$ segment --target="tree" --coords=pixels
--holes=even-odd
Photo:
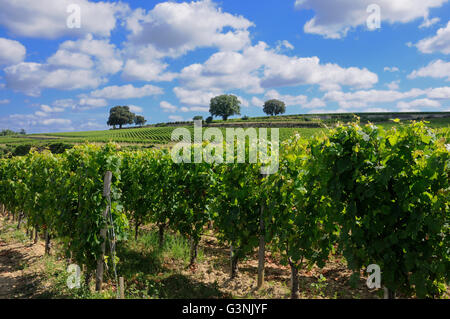
[[[193,119],[194,121],[199,120],[203,121],[203,116],[194,116]]]
[[[221,95],[211,99],[210,104],[210,112],[212,116],[221,116],[225,122],[229,116],[236,115],[240,115],[240,107],[241,101],[239,101],[237,97],[233,95]]]
[[[267,114],[269,115],[276,116],[276,115],[285,113],[286,109],[285,103],[281,101],[274,99],[273,99],[265,102],[263,111]]]
[[[110,110],[110,115],[108,120],[107,125],[115,127],[117,124],[121,129],[123,125],[128,124],[133,124],[135,120],[136,115],[129,110],[131,109],[127,106],[116,106]]]
[[[142,116],[136,116],[135,119],[135,124],[141,126],[146,125],[144,124],[148,121]]]

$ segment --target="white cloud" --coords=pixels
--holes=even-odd
[[[306,104],[308,100],[308,97],[304,95],[293,96],[291,95],[283,95],[279,94],[276,90],[270,90],[264,95],[267,100],[271,99],[275,99],[283,101],[286,105],[287,106],[296,106]]]
[[[419,27],[420,28],[428,28],[437,23],[440,21],[440,18],[436,17],[431,19],[425,18],[423,22]]]
[[[399,68],[397,67],[384,67],[384,71],[387,72],[398,72],[399,70]]]
[[[74,41],[66,41],[61,44],[57,52],[48,58],[45,64],[29,62],[24,62],[4,68],[5,73],[6,87],[33,96],[40,96],[42,89],[57,89],[64,90],[87,89],[94,89],[108,80],[104,76],[116,73],[122,68],[122,62],[114,45],[109,43],[109,40],[95,40],[92,35],[88,34],[84,38]]]
[[[441,105],[439,101],[431,100],[427,98],[423,98],[425,99],[418,99],[411,101],[407,102],[403,101],[398,102],[397,105],[398,109],[402,112],[411,112],[418,111],[422,108],[424,107],[426,108],[430,107],[439,108]]]
[[[9,104],[10,102],[10,100],[8,99],[4,99],[0,100],[0,105],[3,104]]]
[[[427,91],[427,95],[429,98],[436,99],[450,99],[450,87],[440,87],[438,88],[434,88],[430,89]]]
[[[139,106],[131,105],[129,105],[130,111],[136,113],[141,113],[143,112],[143,108]]]
[[[127,26],[131,33],[128,40],[137,45],[146,45],[150,44],[158,50],[170,55],[179,55],[199,47],[216,47],[222,50],[239,50],[250,43],[248,28],[254,25],[242,16],[236,16],[222,11],[212,0],[202,0],[188,3],[165,2],[157,4],[153,9],[147,12],[142,9],[137,9],[127,20]]]
[[[253,106],[262,107],[264,105],[264,101],[261,99],[257,97],[252,97],[251,102],[251,103]]]
[[[174,115],[172,115],[168,117],[170,121],[171,120],[173,121],[180,122],[185,121],[182,116]]]
[[[329,63],[321,64],[318,57],[301,58],[282,55],[271,49],[263,42],[259,42],[256,46],[246,47],[242,53],[234,52],[219,52],[213,55],[203,64],[193,64],[184,68],[178,78],[183,86],[192,90],[204,90],[213,88],[219,90],[241,89],[251,93],[262,93],[265,88],[271,88],[285,86],[310,85],[318,85],[323,90],[338,89],[342,86],[349,86],[359,88],[368,88],[378,82],[378,76],[364,68],[360,69],[355,67],[343,68],[338,65]]]
[[[107,101],[104,99],[91,98],[85,97],[81,97],[79,101],[76,107],[76,108],[83,109],[89,109],[94,108],[103,107],[108,105]]]
[[[26,49],[21,43],[17,41],[4,38],[0,38],[0,65],[9,65],[16,64],[23,61],[26,53]]]
[[[399,88],[399,86],[400,80],[396,80],[386,84],[387,87],[391,90],[398,90]]]
[[[293,50],[294,48],[294,47],[289,41],[285,40],[281,41],[278,41],[277,44],[276,48],[276,52],[283,52],[285,50]]]
[[[59,50],[53,55],[47,59],[47,63],[54,66],[74,68],[89,69],[93,67],[94,63],[88,55],[80,53],[67,51],[68,50]]]
[[[51,107],[47,105],[43,104],[42,103],[41,108],[40,106],[42,112],[46,113],[50,113],[63,112],[64,110],[64,108],[58,107]]]
[[[148,96],[159,95],[163,94],[163,90],[159,87],[151,85],[145,85],[141,87],[135,87],[130,84],[126,85],[120,86],[113,85],[115,86],[110,86],[94,91],[90,93],[91,96],[96,98],[117,99],[123,99],[140,98]]]
[[[164,112],[168,112],[173,113],[177,111],[178,109],[177,107],[173,105],[166,101],[161,101],[160,103],[160,107],[162,108]]]
[[[384,103],[397,101],[403,99],[410,98],[414,98],[428,93],[424,90],[418,89],[413,89],[405,92],[401,92],[393,90],[364,90],[352,92],[347,92],[337,91],[327,92],[324,96],[324,101],[330,101],[337,102],[342,108],[346,108],[365,107],[372,104],[377,103]]]
[[[45,125],[56,125],[54,124],[60,125],[64,125],[66,126],[71,125],[72,121],[68,119],[52,118],[50,119],[45,119],[40,121],[40,124]]]
[[[195,90],[191,90],[180,87],[175,87],[173,90],[175,94],[182,104],[186,104],[192,106],[209,106],[211,98],[212,98],[223,93],[222,91],[215,90],[209,91]]]
[[[312,109],[314,109],[326,106],[326,103],[321,99],[317,98],[313,98],[313,99],[306,103],[307,104],[301,105],[305,108]]]
[[[446,62],[442,60],[438,59],[431,62],[426,66],[414,71],[410,74],[409,73],[408,78],[413,79],[420,77],[444,78],[446,78],[448,82],[449,80],[450,82],[450,62]]]
[[[50,88],[51,89],[70,90],[92,88],[96,88],[106,80],[91,70],[79,69],[55,69],[43,64],[27,62],[23,62],[16,65],[10,66],[4,69],[6,84],[6,88],[23,92],[28,95],[33,96],[39,96],[42,89]]]
[[[23,0],[0,0],[0,24],[4,26],[14,34],[29,37],[54,39],[65,36],[76,36],[88,33],[92,33],[99,36],[109,36],[111,31],[116,27],[116,22],[117,16],[124,13],[128,10],[128,6],[121,2],[114,3],[108,2],[96,2],[85,0],[41,0],[37,1]],[[70,14],[66,11],[70,4],[76,4],[80,6],[81,12],[81,28],[67,28],[67,20]]]
[[[72,99],[58,99],[60,100],[55,100],[52,104],[53,106],[65,108],[74,108],[76,105],[75,101]]]
[[[162,60],[167,57],[175,58],[198,48],[210,47],[225,51],[232,51],[239,50],[251,44],[248,28],[254,25],[242,16],[237,16],[224,12],[211,0],[196,1],[179,3],[173,2],[163,2],[158,4],[151,10],[147,12],[142,9],[135,10],[127,19],[127,27],[131,33],[124,48],[125,64],[122,76],[126,80],[163,81],[171,81],[176,77],[176,73],[166,71],[169,65]]]
[[[165,73],[164,72],[169,65],[158,60],[132,59],[126,60],[126,63],[122,75],[125,80],[132,80],[155,81],[172,81],[176,76],[176,74],[171,72]]]
[[[375,2],[372,0],[361,0],[357,1],[351,0],[336,0],[332,1],[326,0],[296,0],[295,5],[296,9],[314,10],[315,16],[304,25],[304,32],[321,35],[327,38],[338,39],[346,36],[349,31],[358,27],[363,27],[367,29],[366,23],[371,13],[367,12],[367,7]],[[397,23],[407,23],[419,18],[428,19],[430,9],[440,7],[449,0],[414,0],[402,1],[380,0],[376,2],[381,8],[381,20],[390,24]]]
[[[435,36],[423,39],[418,42],[416,46],[420,52],[425,53],[432,53],[439,52],[445,54],[450,54],[450,20],[447,24],[447,26],[438,30]]]
[[[59,65],[64,65],[64,58],[67,57],[70,59],[79,58],[79,61],[75,62],[65,62],[71,66],[75,66],[85,68],[93,67],[91,59],[94,60],[94,66],[97,72],[104,74],[114,74],[118,72],[122,69],[123,62],[121,57],[114,44],[109,43],[109,40],[101,40],[93,38],[92,34],[88,34],[83,38],[73,41],[66,41],[61,44],[56,54],[49,59],[48,63],[59,63]],[[80,65],[70,65],[70,63],[75,63]]]

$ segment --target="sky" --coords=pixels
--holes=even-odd
[[[151,0],[105,1],[80,0],[0,0],[0,129],[25,130],[29,133],[98,130],[105,130],[110,107],[127,104],[135,114],[143,115],[149,123],[191,120],[196,114],[208,118],[210,98],[222,94],[235,94],[241,102],[241,116],[262,116],[264,100],[279,99],[287,104],[286,114],[353,112],[385,112],[450,111],[450,0],[240,0],[156,1]]]

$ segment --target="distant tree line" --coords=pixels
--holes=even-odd
[[[0,136],[7,136],[22,135],[26,135],[26,131],[23,129],[22,129],[18,132],[13,131],[9,129],[2,129],[4,130],[0,131]]]
[[[240,115],[240,107],[241,101],[236,96],[232,95],[221,95],[215,97],[211,99],[210,104],[210,112],[213,118],[215,116],[221,117],[225,121],[231,116],[236,115]],[[275,116],[279,114],[284,114],[286,110],[286,106],[284,102],[274,99],[272,99],[265,102],[263,107],[263,111],[268,115]],[[212,118],[207,118],[210,119],[212,122]],[[245,118],[248,119],[248,117]]]
[[[210,111],[211,116],[206,119],[205,123],[210,123],[213,121],[213,117],[222,117],[223,121],[227,121],[230,116],[236,115],[240,115],[241,108],[240,106],[242,102],[234,95],[228,95],[224,94],[213,98],[210,101]],[[143,116],[138,116],[132,112],[130,110],[129,106],[116,106],[111,109],[107,124],[115,129],[118,125],[120,129],[124,125],[134,124],[140,126],[142,126],[147,122]],[[275,116],[280,114],[284,114],[286,110],[286,106],[284,102],[276,99],[272,99],[265,102],[263,106],[263,111],[268,115]],[[203,120],[203,116],[194,116],[193,120]],[[243,120],[248,120],[247,115]]]

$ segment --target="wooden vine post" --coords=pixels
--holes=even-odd
[[[259,246],[258,259],[258,272],[257,285],[257,289],[261,289],[264,285],[265,261],[265,236],[264,213],[264,204],[262,201],[260,208],[260,224],[259,222],[260,230]],[[261,177],[264,178],[268,175],[262,173]]]
[[[110,208],[108,204],[103,214],[104,226],[100,232],[100,238],[102,239],[101,250],[101,254],[97,260],[96,283],[96,291],[101,291],[102,289],[103,278],[104,268],[104,260],[107,235],[107,223],[106,223],[108,212]],[[103,196],[107,198],[109,204],[112,176],[111,171],[107,171],[104,177],[104,185]]]

